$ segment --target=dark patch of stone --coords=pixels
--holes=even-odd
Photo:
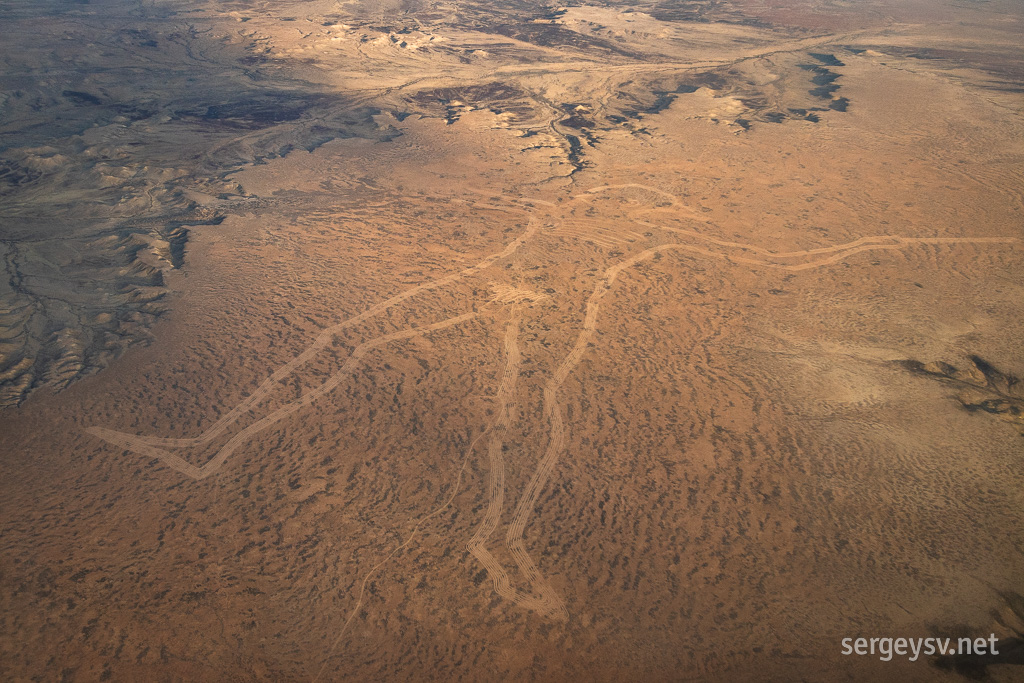
[[[177,118],[194,119],[202,122],[244,129],[258,129],[284,122],[299,120],[309,109],[331,104],[329,97],[317,95],[309,96],[297,96],[290,93],[270,92],[261,92],[249,97],[175,112]]]
[[[574,174],[584,168],[585,164],[583,160],[583,147],[578,137],[573,135],[566,135],[565,137],[569,144],[570,148],[568,156],[569,163],[573,166],[573,170],[570,175]]]
[[[715,74],[698,74],[688,78],[689,82],[677,84],[673,90],[652,90],[651,94],[655,96],[653,102],[648,105],[622,111],[622,115],[631,119],[639,120],[644,115],[656,114],[667,109],[680,94],[691,94],[701,87],[710,87],[714,89],[720,89],[724,84],[724,80]],[[615,118],[626,120],[620,116]]]
[[[488,32],[504,36],[543,47],[562,48],[572,48],[582,50],[598,50],[632,58],[642,58],[643,56],[624,49],[609,41],[594,37],[581,34],[556,24],[512,23],[508,24],[499,24],[482,27]]]
[[[524,93],[514,86],[501,82],[493,82],[476,85],[469,85],[460,87],[442,88],[421,91],[412,96],[413,101],[425,104],[435,102],[445,104],[454,100],[459,100],[471,105],[510,100],[523,97]]]
[[[811,57],[828,66],[835,66],[839,67],[846,65],[833,54],[819,53],[808,53]]]
[[[0,184],[11,186],[18,186],[30,183],[39,178],[42,174],[40,171],[27,168],[10,161],[0,161]]]
[[[559,121],[559,124],[572,128],[579,129],[591,128],[595,126],[595,122],[584,117],[579,114],[574,114],[567,118]]]
[[[100,105],[104,102],[98,97],[86,92],[71,90],[63,90],[62,95],[77,104],[90,105]]]
[[[568,9],[566,7],[561,9],[552,9],[539,17],[540,18],[545,20],[554,21],[563,16],[567,13]]]
[[[969,358],[975,370],[962,373],[957,367],[941,361],[925,364],[915,360],[907,360],[899,362],[903,367],[912,373],[931,378],[964,390],[957,398],[962,408],[970,412],[980,411],[996,415],[1003,419],[1016,425],[1024,436],[1024,382],[1014,375],[1003,372],[981,357],[972,354]],[[984,381],[980,381],[978,377],[979,372]]]

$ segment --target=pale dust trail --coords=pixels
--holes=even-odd
[[[356,347],[340,368],[327,381],[248,426],[236,434],[206,463],[201,468],[191,464],[175,454],[156,447],[148,439],[99,427],[87,428],[87,433],[97,436],[113,444],[145,456],[158,458],[177,471],[194,479],[202,479],[216,473],[235,450],[251,437],[331,391],[351,372],[362,357],[371,350],[395,340],[406,339],[453,326],[476,318],[478,313],[472,312],[431,324],[385,335],[365,342]]]
[[[498,404],[498,414],[493,423],[477,436],[468,447],[449,496],[441,505],[418,521],[405,541],[369,570],[362,580],[356,603],[327,653],[325,660],[314,680],[314,683],[322,677],[331,657],[361,606],[366,586],[371,576],[382,566],[413,541],[421,525],[444,510],[452,503],[460,488],[463,475],[471,455],[482,438],[496,431],[499,435],[493,436],[489,449],[492,466],[490,500],[485,522],[493,515],[495,525],[501,509],[500,493],[496,507],[494,495],[494,457],[492,452],[497,443],[499,464],[501,446],[511,421],[511,412],[514,406],[515,385],[519,375],[520,355],[517,340],[519,329],[519,308],[515,305],[512,317],[508,323],[503,344],[505,362],[495,398]],[[473,548],[484,527],[483,523],[470,542],[470,550],[483,564],[488,565]],[[487,551],[482,550],[494,565],[496,571],[504,576],[504,571]],[[503,494],[503,464],[500,468],[500,480],[499,487]],[[511,597],[499,589],[496,582],[495,589],[505,597]],[[482,537],[483,542],[493,532],[493,528]],[[505,575],[504,585],[509,585]]]
[[[255,390],[198,437],[180,439],[139,436],[131,436],[135,443],[154,446],[185,447],[203,445],[218,437],[243,414],[250,410],[267,396],[277,384],[291,375],[299,367],[313,358],[333,340],[336,335],[344,329],[365,321],[389,308],[422,292],[438,288],[491,266],[494,262],[510,255],[520,248],[538,229],[532,218],[523,234],[511,242],[501,251],[489,256],[475,265],[441,278],[415,286],[375,305],[362,313],[324,329],[304,351],[270,375]],[[90,432],[96,434],[99,428],[93,428]],[[194,475],[175,467],[185,474]],[[112,430],[101,430],[108,433]]]

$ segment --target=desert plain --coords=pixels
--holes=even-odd
[[[523,2],[21,2],[0,7],[0,429],[0,678],[13,681],[717,681],[1020,681],[1024,632],[1024,436],[1024,10],[1017,2],[613,1],[558,6]],[[843,637],[988,637],[1004,644],[998,658],[844,656]]]

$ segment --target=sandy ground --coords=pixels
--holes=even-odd
[[[6,680],[778,680],[961,680],[965,674],[1016,681],[1020,666],[925,657],[916,662],[841,655],[843,637],[1020,636],[1024,633],[1024,388],[1023,129],[1013,47],[1022,18],[1006,3],[975,8],[740,4],[661,6],[486,10],[478,6],[227,4],[195,11],[118,17],[112,35],[172,44],[227,84],[239,78],[225,63],[308,98],[305,114],[271,121],[239,94],[205,112],[107,123],[68,137],[4,151],[23,168],[68,149],[60,177],[44,173],[9,190],[6,218],[74,211],[68,192],[80,192],[114,240],[76,227],[85,258],[67,260],[23,236],[3,243],[10,275],[8,407],[0,413],[0,674]],[[98,292],[54,310],[46,302],[60,293],[13,277],[42,262],[63,279],[88,273]],[[102,143],[134,180],[105,186],[130,198],[128,207],[101,198],[95,150]],[[101,17],[98,13],[49,17],[48,30]],[[73,90],[106,98],[97,76]],[[182,135],[178,156],[157,144]],[[201,119],[205,138],[185,135]],[[29,28],[41,20],[9,11]]]

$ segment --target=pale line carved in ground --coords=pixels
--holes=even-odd
[[[868,250],[894,250],[917,244],[1006,244],[1020,242],[1015,238],[915,238],[886,235],[864,237],[845,244],[791,252],[774,252],[758,246],[717,239],[694,231],[661,226],[635,221],[721,247],[764,256],[756,258],[712,251],[692,244],[676,243],[651,247],[606,269],[587,300],[583,326],[575,342],[543,388],[544,414],[549,426],[548,445],[515,508],[506,535],[506,545],[535,594],[530,595],[512,588],[507,573],[486,549],[486,542],[496,529],[504,503],[504,464],[501,449],[510,423],[515,379],[518,375],[518,312],[508,324],[504,346],[506,357],[505,370],[498,390],[499,418],[470,444],[467,459],[482,436],[491,434],[488,452],[490,467],[487,512],[468,548],[490,574],[497,594],[535,612],[561,619],[568,617],[564,603],[543,576],[525,548],[524,534],[527,522],[561,455],[565,437],[558,390],[582,359],[594,335],[601,302],[622,271],[669,249],[686,251],[739,264],[801,270],[826,266],[852,255]],[[215,472],[239,445],[256,433],[332,390],[368,350],[395,340],[407,338],[467,321],[478,314],[469,313],[429,325],[378,337],[359,345],[342,367],[327,382],[237,433],[205,466],[197,467],[156,446],[182,447],[208,443],[266,396],[275,385],[328,345],[337,333],[423,291],[437,288],[483,269],[513,253],[537,231],[532,217],[526,231],[501,251],[460,272],[408,289],[352,318],[324,330],[308,348],[269,377],[257,390],[200,436],[189,439],[167,439],[129,435],[96,427],[89,432],[143,455],[159,458],[181,473],[198,480]],[[636,184],[596,187],[587,194],[623,187],[641,187],[672,198],[674,207],[681,206],[673,194]],[[357,604],[338,637],[339,642],[361,603],[368,575],[363,581]],[[371,574],[412,540],[419,527],[418,523],[408,540],[372,569]],[[821,256],[801,263],[776,263],[772,261]],[[449,505],[452,498],[420,522],[424,521]],[[461,482],[464,462],[451,497]]]

